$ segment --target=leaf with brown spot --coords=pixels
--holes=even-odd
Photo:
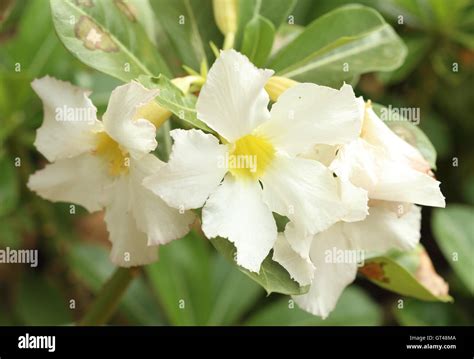
[[[82,40],[85,47],[91,50],[101,50],[107,52],[115,52],[119,50],[117,45],[114,43],[109,34],[104,31],[92,20],[88,17],[82,15],[81,17],[75,26],[75,33],[78,38]]]
[[[409,252],[398,252],[394,251],[382,256],[371,258],[365,261],[365,265],[359,272],[372,282],[385,289],[407,296],[416,298],[420,300],[450,302],[454,300],[448,293],[448,285],[435,271],[431,262],[424,248],[420,246]]]
[[[389,279],[385,277],[384,273],[383,266],[384,263],[377,263],[373,262],[375,263],[369,263],[365,265],[361,268],[360,267],[359,272],[368,278],[371,279],[379,281],[388,283]]]
[[[431,260],[424,248],[419,254],[420,262],[419,266],[415,273],[416,279],[432,293],[437,297],[442,296],[448,296],[449,286],[445,280],[440,276],[438,274],[435,270]]]
[[[59,38],[71,54],[90,67],[126,82],[137,78],[141,75],[156,76],[163,74],[167,76],[171,76],[170,70],[148,35],[152,33],[147,26],[146,6],[140,5],[143,1],[135,0],[126,1],[126,7],[107,1],[92,1],[93,6],[88,7],[88,2],[81,1],[79,6],[77,0],[50,0],[53,23]],[[132,15],[136,21],[130,21]],[[135,13],[133,9],[140,9]]]

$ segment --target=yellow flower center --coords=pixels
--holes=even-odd
[[[93,153],[102,157],[107,161],[108,165],[108,171],[111,176],[117,176],[121,174],[128,173],[129,165],[129,160],[128,153],[122,149],[120,145],[105,132],[98,132],[97,135],[97,147]]]
[[[264,173],[266,169],[271,162],[275,155],[275,150],[271,143],[261,136],[255,135],[247,135],[237,140],[234,144],[234,148],[230,153],[228,159],[228,166],[229,170],[234,176],[255,179],[260,178]]]

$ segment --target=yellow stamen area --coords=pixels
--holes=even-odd
[[[275,150],[272,144],[266,139],[261,136],[255,135],[247,135],[237,140],[234,144],[234,148],[230,153],[228,159],[228,167],[230,172],[237,177],[257,179],[261,177],[275,156]]]
[[[97,138],[97,147],[93,153],[102,157],[107,161],[108,165],[108,171],[111,176],[117,176],[123,174],[128,173],[129,165],[129,160],[128,153],[122,149],[120,145],[105,132],[100,132],[96,134]]]
[[[156,128],[159,128],[165,121],[171,117],[172,113],[168,110],[158,105],[154,100],[146,105],[140,107],[134,116],[134,120],[141,119],[145,119],[149,121],[154,124]]]

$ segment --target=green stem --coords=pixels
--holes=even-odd
[[[225,36],[224,40],[223,49],[224,50],[230,49],[234,47],[235,37],[235,33],[227,33]]]
[[[165,161],[168,161],[171,151],[172,148],[171,137],[169,133],[171,129],[170,120],[171,119],[166,120],[162,125],[164,133],[163,140],[163,147],[164,151]]]
[[[126,291],[129,285],[139,272],[137,268],[117,268],[111,277],[102,288],[96,299],[92,304],[85,316],[81,320],[78,325],[83,326],[101,325],[106,324],[111,317],[115,312],[120,302],[123,295]]]

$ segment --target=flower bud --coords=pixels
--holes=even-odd
[[[237,6],[237,0],[213,0],[213,8],[215,20],[218,27],[221,32],[225,37],[225,42],[223,48],[225,49],[233,47],[233,44],[238,25]]]
[[[154,124],[157,129],[167,120],[171,117],[172,113],[168,110],[164,108],[159,105],[154,101],[153,101],[148,104],[139,108],[134,118],[137,119],[142,118],[147,120]]]
[[[265,89],[269,95],[271,100],[275,103],[279,97],[283,92],[292,87],[299,83],[298,82],[288,78],[276,76],[272,76],[265,85]]]

